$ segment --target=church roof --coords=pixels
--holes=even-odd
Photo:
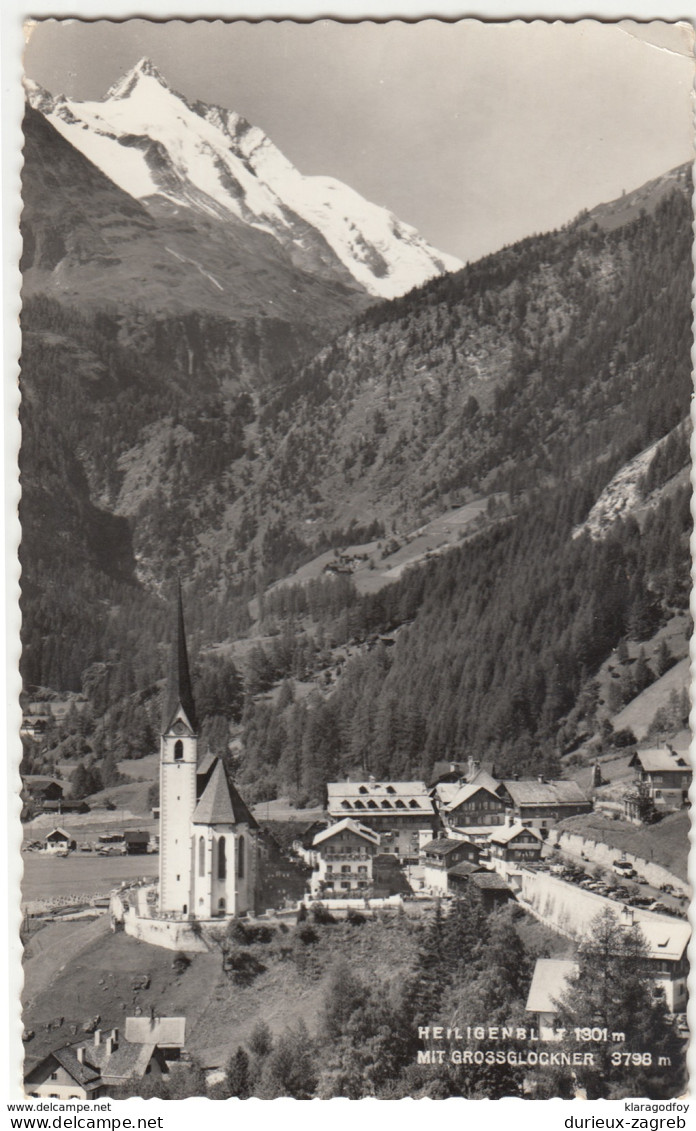
[[[177,616],[165,697],[162,723],[163,731],[167,731],[181,705],[192,730],[197,731],[196,710],[192,690],[186,642],[181,587],[179,581],[177,592]]]
[[[214,769],[193,813],[192,822],[196,824],[246,824],[253,828],[259,827],[226,772],[222,760],[218,759]]]

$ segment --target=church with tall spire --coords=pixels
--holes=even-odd
[[[205,920],[254,912],[258,880],[258,825],[236,789],[222,758],[208,753],[199,758],[198,724],[190,674],[180,583],[177,588],[176,614],[170,666],[163,708],[160,759],[160,851],[159,912],[192,919]]]

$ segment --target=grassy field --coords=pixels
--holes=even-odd
[[[688,880],[687,866],[689,847],[689,832],[690,824],[688,812],[680,812],[665,817],[654,826],[644,827],[609,819],[595,813],[569,818],[559,823],[558,827],[610,845],[621,851],[629,852],[661,865],[683,880]]]
[[[644,737],[658,708],[666,706],[673,690],[681,693],[689,684],[689,658],[685,657],[674,665],[659,679],[652,684],[622,709],[612,720],[615,730],[630,728],[639,740]]]
[[[343,922],[317,927],[317,940],[308,946],[294,936],[292,925],[278,931],[272,942],[249,947],[263,968],[250,985],[237,985],[223,973],[219,949],[192,955],[189,967],[181,974],[172,967],[173,952],[144,944],[121,933],[112,934],[104,922],[49,925],[31,939],[25,956],[24,1025],[36,1032],[26,1051],[32,1061],[61,1044],[78,1041],[84,1021],[99,1015],[101,1028],[123,1027],[125,1017],[140,1009],[146,1016],[152,1008],[160,1016],[186,1016],[186,1048],[207,1068],[225,1064],[238,1045],[247,1041],[254,1027],[263,1019],[276,1035],[302,1018],[311,1033],[317,1030],[327,982],[337,961],[346,960],[365,982],[398,985],[414,962],[419,936],[405,918],[393,916],[356,925]],[[565,955],[569,943],[523,914],[515,923],[532,954]],[[150,978],[147,989],[134,988],[145,973]]]
[[[80,893],[90,894],[107,892],[113,888],[118,887],[122,881],[147,876],[157,877],[159,857],[153,855],[139,856],[105,856],[74,854],[64,858],[53,858],[37,853],[23,853],[22,858],[24,873],[21,884],[23,903],[58,898]]]

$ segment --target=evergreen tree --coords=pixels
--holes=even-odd
[[[245,1099],[249,1097],[251,1081],[249,1056],[243,1047],[239,1046],[231,1058],[226,1068],[226,1081],[230,1096]]]
[[[586,1090],[588,1098],[616,1098],[631,1095],[662,1099],[677,1094],[682,1083],[683,1069],[675,1033],[668,1016],[663,991],[657,988],[646,967],[648,950],[639,925],[622,926],[611,908],[599,913],[578,950],[578,967],[558,1005],[559,1025],[572,1035],[577,1027],[625,1033],[625,1044],[615,1045],[609,1040],[583,1042],[583,1050],[592,1054],[593,1062],[575,1069],[578,1081]],[[625,1057],[614,1057],[618,1047],[622,1052],[639,1051],[646,1054],[644,1065],[625,1064]],[[667,1070],[658,1066],[660,1056],[669,1058],[670,1066]]]

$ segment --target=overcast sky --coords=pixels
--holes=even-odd
[[[474,21],[373,24],[241,22],[46,21],[33,27],[25,57],[25,72],[48,90],[79,99],[97,99],[144,55],[152,59],[173,88],[188,96],[234,109],[262,128],[304,174],[332,174],[413,225],[438,248],[470,261],[528,234],[556,228],[585,208],[615,197],[678,164],[693,159],[691,93],[693,70],[688,33],[667,24],[532,23],[484,24]]]

